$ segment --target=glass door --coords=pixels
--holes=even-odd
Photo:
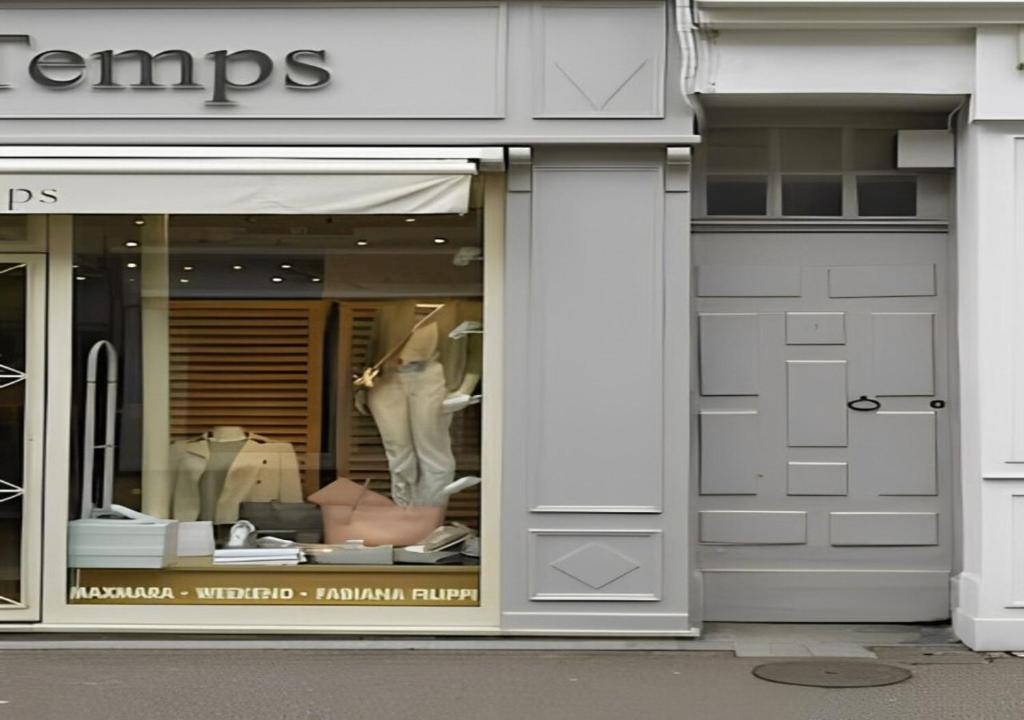
[[[39,619],[41,496],[43,392],[45,371],[44,344],[45,255],[13,255],[0,253],[0,621],[30,621]]]

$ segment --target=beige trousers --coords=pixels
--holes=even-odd
[[[441,364],[434,360],[395,370],[390,369],[379,377],[368,393],[367,402],[382,438],[390,472],[392,500],[400,506],[445,506],[447,501],[441,490],[453,480],[456,468],[449,431],[451,416],[440,411],[446,394],[445,376]]]

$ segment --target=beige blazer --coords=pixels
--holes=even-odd
[[[448,333],[465,320],[482,321],[482,301],[469,299],[427,300],[422,302],[442,302],[445,306],[431,320],[412,335],[393,359],[394,364],[438,360],[444,368],[446,389],[452,392],[461,385],[466,373],[482,374],[482,336],[473,335],[456,340],[450,338]],[[416,322],[418,300],[397,300],[382,302],[376,316],[367,351],[367,359],[373,364],[404,339]],[[347,340],[339,336],[340,343]]]
[[[244,501],[261,502],[275,501],[288,502],[303,502],[303,496],[297,458],[294,448],[290,443],[274,441],[258,434],[249,433],[246,441],[230,466],[221,492],[216,503],[214,524],[227,524],[237,522],[239,514],[239,504]],[[208,435],[197,438],[173,443],[171,455],[173,478],[173,518],[182,521],[197,520],[200,510],[200,482],[210,456]]]

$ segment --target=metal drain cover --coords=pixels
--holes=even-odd
[[[753,674],[760,679],[783,684],[830,688],[872,687],[890,685],[902,682],[912,677],[912,672],[902,667],[867,661],[854,661],[807,660],[767,663],[753,668]]]

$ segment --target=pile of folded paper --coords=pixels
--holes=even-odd
[[[297,565],[305,559],[302,549],[296,546],[295,547],[251,548],[226,548],[216,550],[214,554],[214,563],[220,565]]]

